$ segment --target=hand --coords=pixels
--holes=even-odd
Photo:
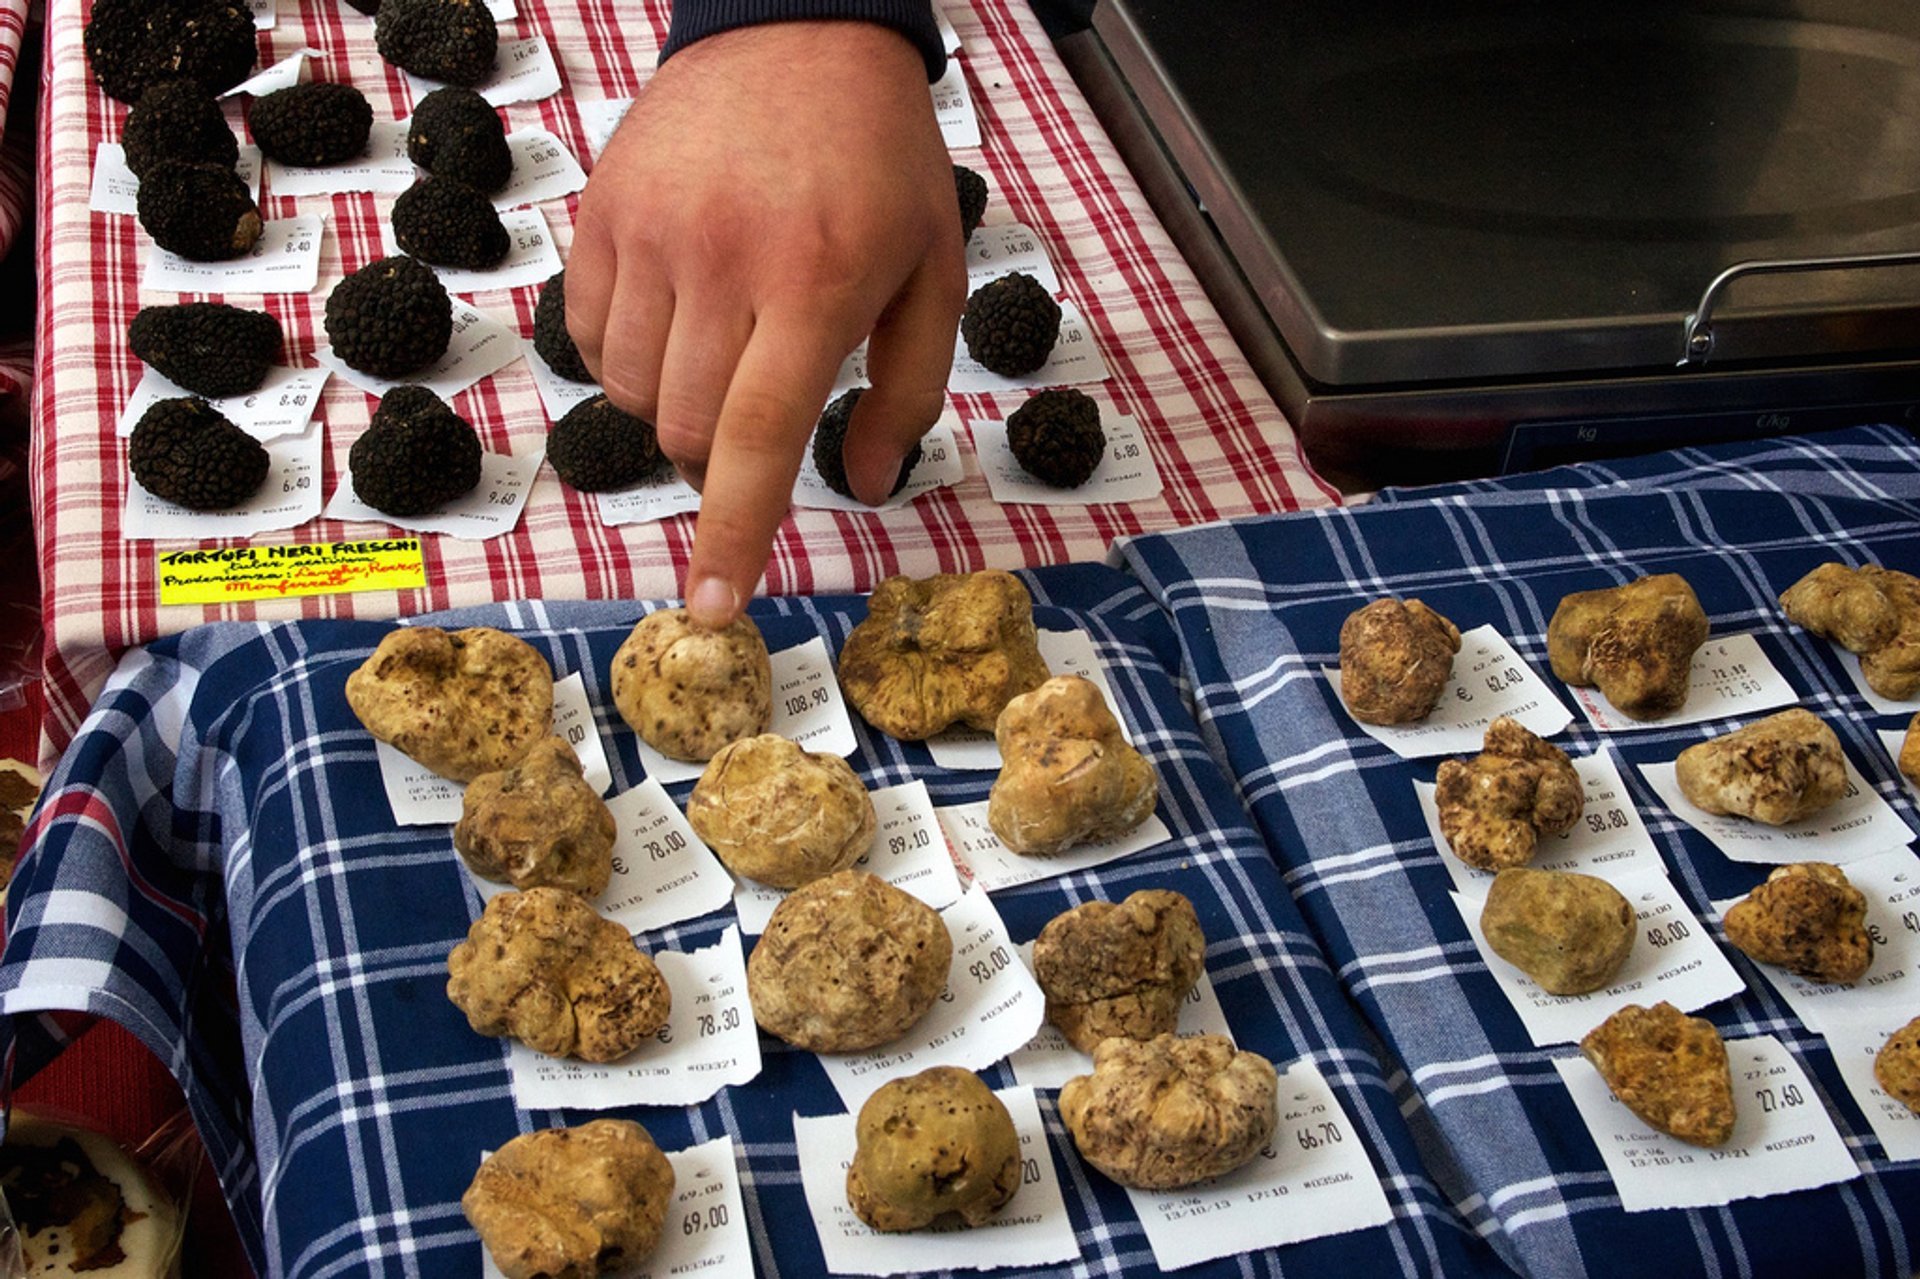
[[[587,365],[615,404],[656,424],[663,453],[704,493],[684,592],[696,624],[721,627],[737,616],[762,576],[814,423],[844,358],[869,334],[869,382],[849,426],[845,454],[850,485],[870,505],[887,499],[905,454],[939,415],[967,285],[957,197],[918,51],[900,34],[868,23],[777,22],[707,37],[669,58],[644,89],[596,167],[581,201],[566,279],[568,326]]]

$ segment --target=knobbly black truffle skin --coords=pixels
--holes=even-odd
[[[271,461],[265,448],[199,397],[160,400],[148,409],[134,428],[129,443],[129,466],[136,481],[157,497],[196,511],[222,510],[242,504],[257,491],[266,476]]]
[[[818,421],[813,438],[812,455],[816,470],[830,489],[844,497],[857,500],[847,476],[844,457],[844,444],[852,413],[865,388],[855,387],[828,404]],[[921,445],[916,441],[902,462],[899,475],[891,492],[896,495],[905,487],[922,456]]]
[[[429,513],[470,492],[480,482],[482,449],[475,429],[429,389],[417,386],[396,387],[383,397],[367,429],[349,449],[349,466],[355,493],[366,505],[391,516],[415,516]]]
[[[216,398],[241,394],[255,390],[280,354],[283,334],[279,322],[270,314],[217,303],[197,302],[144,308],[135,317],[129,328],[129,343],[135,355],[171,381],[194,394]]]
[[[254,139],[266,157],[285,165],[308,167],[331,165],[362,155],[366,149],[373,117],[372,109],[361,91],[348,84],[315,81],[298,84],[260,96],[251,105],[249,123]]]
[[[402,193],[394,203],[390,220],[399,246],[406,252],[432,264],[486,270],[505,258],[511,245],[508,234],[489,198],[477,189],[452,178],[429,176]]]
[[[988,189],[984,177],[967,167],[953,163],[952,168],[961,215],[963,241],[968,240],[982,222],[988,201]]]
[[[230,168],[219,165],[166,160],[155,166],[141,179],[136,198],[138,221],[160,247],[195,261],[227,260],[245,255],[258,239],[264,226],[246,183]]]
[[[381,57],[413,74],[446,84],[471,87],[483,81],[492,73],[498,42],[496,22],[481,0],[384,0],[376,14],[376,44]]]
[[[108,95],[124,102],[135,103],[149,87],[162,81],[180,79],[196,82],[212,95],[236,86],[254,66],[258,41],[249,9],[235,0],[97,0],[84,32],[85,51],[96,78]]]
[[[408,158],[433,175],[458,179],[484,192],[493,193],[505,186],[512,176],[513,158],[499,114],[478,93],[468,88],[449,86],[431,91],[416,107],[408,129]]]
[[[195,81],[175,80],[153,84],[130,110],[120,138],[128,168],[139,178],[166,159],[209,163],[232,169],[238,158],[238,144],[214,97]]]
[[[400,377],[422,370],[443,356],[451,337],[451,300],[431,268],[414,258],[396,256],[377,260],[342,280],[327,298],[324,325],[335,354],[350,367],[375,377]]]
[[[536,307],[533,336],[535,348],[542,360],[560,377],[579,383],[592,383],[594,379],[584,362],[566,326],[565,313],[565,273],[563,269],[548,279],[543,288]]]
[[[549,432],[546,455],[563,482],[585,492],[613,491],[631,487],[654,472],[662,462],[654,427],[643,419],[620,410],[601,394],[573,406]]]
[[[1022,272],[1014,272],[983,285],[970,296],[961,320],[961,332],[970,356],[988,370],[1007,377],[1021,376],[1039,370],[1046,362],[1059,335],[1061,307],[1035,278]]]
[[[1016,460],[1033,477],[1055,488],[1074,488],[1088,481],[1105,455],[1106,443],[1097,403],[1090,396],[1070,388],[1040,390],[1007,419],[1009,445]]]

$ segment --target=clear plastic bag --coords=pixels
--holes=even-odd
[[[188,1204],[205,1156],[183,1108],[136,1148],[127,1149],[79,1120],[16,1108],[9,1122],[4,1150],[0,1148],[0,1187],[7,1197],[0,1207],[0,1279],[70,1272],[49,1269],[49,1262],[67,1261],[74,1272],[105,1279],[178,1279]]]

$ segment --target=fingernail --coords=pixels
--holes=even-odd
[[[719,629],[728,626],[739,613],[739,598],[733,586],[722,578],[710,576],[698,581],[689,592],[687,598],[687,608],[690,619],[695,625],[711,629]]]

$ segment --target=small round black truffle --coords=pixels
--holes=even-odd
[[[194,261],[217,261],[241,257],[250,251],[264,230],[261,217],[245,182],[230,168],[219,165],[170,160],[158,163],[141,179],[136,196],[137,219],[159,246]]]
[[[547,457],[563,482],[586,493],[627,489],[656,471],[663,461],[653,425],[614,406],[605,395],[597,395],[574,406],[553,427],[548,436]]]
[[[969,355],[989,371],[1012,378],[1034,372],[1045,364],[1057,340],[1062,315],[1060,306],[1035,277],[1014,271],[982,286],[971,295],[961,318],[961,332]]]
[[[489,197],[475,188],[452,178],[430,176],[417,182],[395,200],[390,221],[398,244],[406,252],[429,263],[460,268],[489,269],[504,259],[510,248],[510,238]]]
[[[963,241],[969,239],[982,222],[988,201],[988,189],[984,177],[967,167],[953,163],[952,168],[961,215]]]
[[[485,80],[492,73],[498,45],[497,24],[482,0],[384,0],[376,13],[376,44],[380,55],[389,62],[420,77],[452,85],[473,86]]]
[[[549,278],[543,287],[536,307],[533,334],[535,348],[540,357],[558,376],[574,382],[590,383],[594,380],[567,328],[565,316],[565,270]]]
[[[818,420],[813,438],[812,455],[816,471],[829,488],[844,497],[859,501],[852,489],[847,475],[844,456],[844,444],[854,408],[866,388],[856,387],[844,393],[828,404]],[[902,462],[898,476],[889,496],[899,493],[906,485],[922,456],[921,445],[916,441]]]
[[[258,41],[249,7],[234,0],[96,0],[84,34],[84,46],[95,77],[109,95],[123,102],[135,103],[150,86],[163,81],[182,79],[197,83],[210,94],[221,93],[242,81],[255,63]]]
[[[431,92],[416,106],[408,128],[408,158],[433,175],[458,179],[486,193],[496,192],[511,179],[513,160],[502,122],[494,107],[472,89],[450,85]]]
[[[409,385],[393,388],[381,400],[366,431],[349,448],[349,468],[356,496],[367,505],[391,516],[416,516],[431,512],[471,491],[480,481],[482,452],[476,430],[433,392],[423,387]]]
[[[209,163],[232,169],[238,158],[238,144],[214,97],[195,81],[175,80],[158,83],[149,88],[129,111],[121,140],[127,166],[138,178],[164,160]]]
[[[1097,402],[1085,394],[1069,387],[1039,391],[1007,419],[1008,441],[1014,457],[1027,472],[1045,484],[1060,488],[1074,488],[1088,481],[1105,455],[1106,443]]]
[[[376,377],[399,377],[425,369],[443,356],[451,339],[451,300],[432,269],[415,258],[396,256],[377,260],[343,279],[329,295],[325,308],[325,328],[335,354],[350,367]]]
[[[269,314],[218,303],[198,302],[143,308],[129,325],[129,343],[135,355],[174,383],[195,394],[218,398],[254,391],[280,354],[283,334],[279,322]]]
[[[269,470],[270,458],[263,446],[199,397],[159,400],[145,412],[130,435],[129,464],[134,478],[151,494],[186,508],[201,511],[228,509],[243,503],[257,491]]]
[[[249,120],[251,131],[264,156],[286,166],[311,167],[337,164],[365,153],[374,114],[362,91],[348,84],[316,81],[296,84],[258,97],[251,106]]]

